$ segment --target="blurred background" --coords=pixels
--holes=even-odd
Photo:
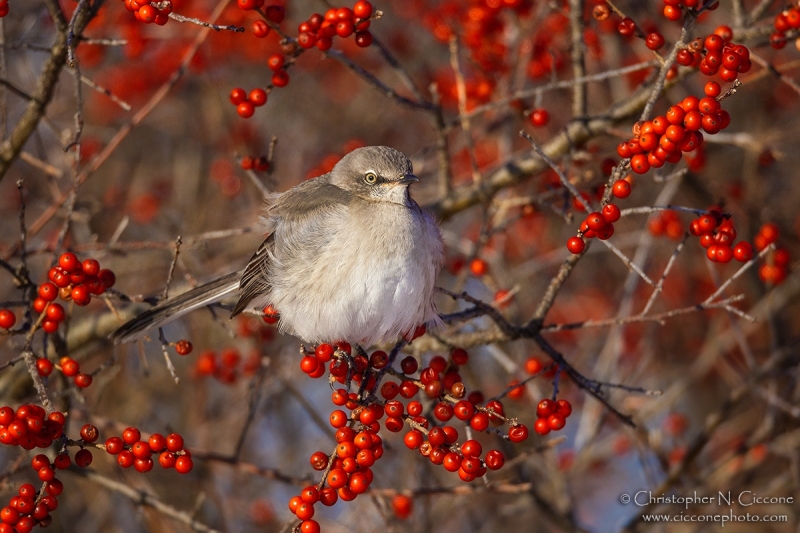
[[[657,59],[640,38],[619,35],[617,12],[600,21],[592,13],[601,1],[395,0],[374,3],[383,14],[370,24],[376,42],[362,49],[350,38],[336,38],[329,54],[313,48],[301,53],[274,29],[262,39],[251,28],[260,16],[232,2],[172,0],[173,13],[246,31],[213,30],[172,19],[164,26],[138,22],[123,2],[11,1],[9,13],[0,20],[0,134],[5,142],[21,123],[60,32],[48,10],[97,9],[75,50],[79,72],[67,66],[60,71],[44,115],[0,179],[0,258],[13,269],[25,262],[32,283],[43,283],[58,253],[69,250],[115,271],[117,293],[69,310],[69,318],[54,335],[35,334],[31,347],[37,357],[71,356],[94,378],[91,386],[81,390],[57,371],[45,380],[50,398],[67,415],[66,435],[75,440],[84,422],[98,426],[102,441],[133,425],[146,434],[179,432],[193,455],[195,468],[185,477],[158,467],[146,474],[120,468],[99,449],[90,468],[58,473],[65,487],[49,531],[288,531],[297,523],[286,504],[303,486],[320,481],[308,461],[312,452],[333,450],[331,387],[300,372],[299,343],[251,314],[228,322],[226,310],[198,311],[164,328],[166,341],[190,339],[195,349],[184,358],[167,349],[181,383],[174,383],[156,334],[142,345],[113,346],[106,336],[124,320],[146,308],[143,298],[162,295],[174,260],[171,294],[243,267],[264,237],[257,225],[264,190],[281,191],[330,169],[341,156],[359,145],[390,145],[408,154],[420,179],[411,194],[440,219],[448,257],[438,285],[495,304],[510,322],[523,325],[533,315],[554,275],[571,255],[564,246],[584,219],[554,172],[541,163],[519,131],[525,130],[594,202],[643,108],[618,111],[653,86],[658,62],[621,75],[615,69]],[[546,315],[544,337],[586,378],[645,390],[600,387],[611,406],[633,419],[634,429],[564,375],[541,374],[504,399],[506,413],[533,428],[537,403],[555,393],[575,409],[564,430],[512,444],[491,433],[474,437],[506,455],[506,467],[468,485],[403,445],[401,435],[381,430],[386,453],[376,465],[369,494],[316,511],[325,532],[416,531],[612,531],[657,529],[638,518],[640,513],[728,514],[728,505],[620,505],[620,494],[641,491],[681,496],[750,491],[764,497],[800,498],[800,456],[797,275],[789,263],[781,279],[764,280],[763,265],[775,266],[773,251],[738,277],[721,296],[743,295],[734,305],[755,322],[724,309],[692,310],[741,268],[741,263],[713,264],[693,236],[675,256],[649,315],[681,311],[659,320],[559,329],[559,325],[634,316],[643,310],[654,290],[607,248],[595,242],[575,266]],[[798,105],[796,29],[789,29],[783,50],[769,46],[774,19],[786,6],[781,1],[731,1],[701,15],[690,34],[699,38],[726,24],[751,51],[753,69],[739,76],[743,86],[723,103],[732,124],[678,164],[630,177],[634,194],[616,203],[622,208],[672,205],[701,210],[716,206],[733,219],[740,240],[752,241],[768,221],[780,230],[777,246],[795,258],[798,247]],[[423,363],[457,345],[467,348],[471,359],[460,371],[468,391],[481,390],[487,399],[508,393],[509,383],[527,378],[526,361],[552,362],[532,339],[493,343],[494,323],[483,317],[426,335],[406,349]],[[670,210],[624,216],[610,241],[654,280],[660,279],[695,215]],[[38,400],[25,364],[6,365],[20,355],[25,336],[0,333],[0,404],[16,407]],[[662,32],[666,57],[682,26],[661,16],[665,1],[615,4],[645,32]],[[0,450],[0,495],[4,506],[21,484],[36,480],[27,463],[35,453],[4,445]],[[547,89],[549,84],[574,78],[569,46],[576,27],[587,73],[601,78],[586,84],[586,115],[575,117],[571,85]],[[733,506],[731,512],[786,515],[785,523],[727,523],[727,531],[797,531],[797,504]],[[654,116],[690,95],[702,95],[707,76],[683,68],[655,103]],[[298,24],[332,6],[324,1],[266,2],[286,8],[281,32],[296,39]],[[24,325],[32,296],[16,287],[8,270],[0,272],[0,303]],[[245,120],[228,98],[233,88],[267,88],[268,102]],[[276,53],[292,59],[288,86],[273,88],[267,59]],[[663,531],[702,531],[717,525],[690,522],[657,526]],[[145,492],[180,516],[124,493],[123,486]],[[579,125],[609,117],[604,127],[573,139]],[[413,497],[410,516],[392,508],[400,493]],[[549,111],[549,123],[534,127],[529,116],[533,108]],[[439,309],[447,314],[469,306],[441,296]],[[262,170],[244,170],[242,159],[270,159]],[[24,197],[25,255],[20,250],[21,188]]]

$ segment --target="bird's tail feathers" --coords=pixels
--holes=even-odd
[[[241,272],[234,272],[218,279],[197,287],[175,297],[168,299],[124,324],[111,334],[110,338],[116,343],[121,343],[141,339],[149,329],[161,327],[187,313],[220,300],[226,296],[238,290]]]

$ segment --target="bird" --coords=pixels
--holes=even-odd
[[[365,348],[383,342],[391,342],[423,325],[434,328],[441,323],[434,301],[435,284],[444,256],[441,233],[433,215],[419,206],[410,196],[409,186],[418,181],[410,161],[403,153],[387,146],[367,146],[350,151],[327,173],[305,181],[282,193],[270,193],[265,198],[262,220],[266,237],[244,268],[165,301],[119,327],[110,337],[117,343],[140,339],[151,329],[161,327],[184,314],[238,292],[238,299],[230,318],[250,307],[277,311],[279,330],[309,343],[345,341]]]

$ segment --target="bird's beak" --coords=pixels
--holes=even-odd
[[[395,185],[400,186],[405,186],[419,181],[419,178],[414,175],[406,175],[401,179],[395,182]]]

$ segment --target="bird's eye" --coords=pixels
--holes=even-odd
[[[373,172],[367,172],[364,177],[364,181],[369,184],[375,184],[377,181],[377,175]]]

